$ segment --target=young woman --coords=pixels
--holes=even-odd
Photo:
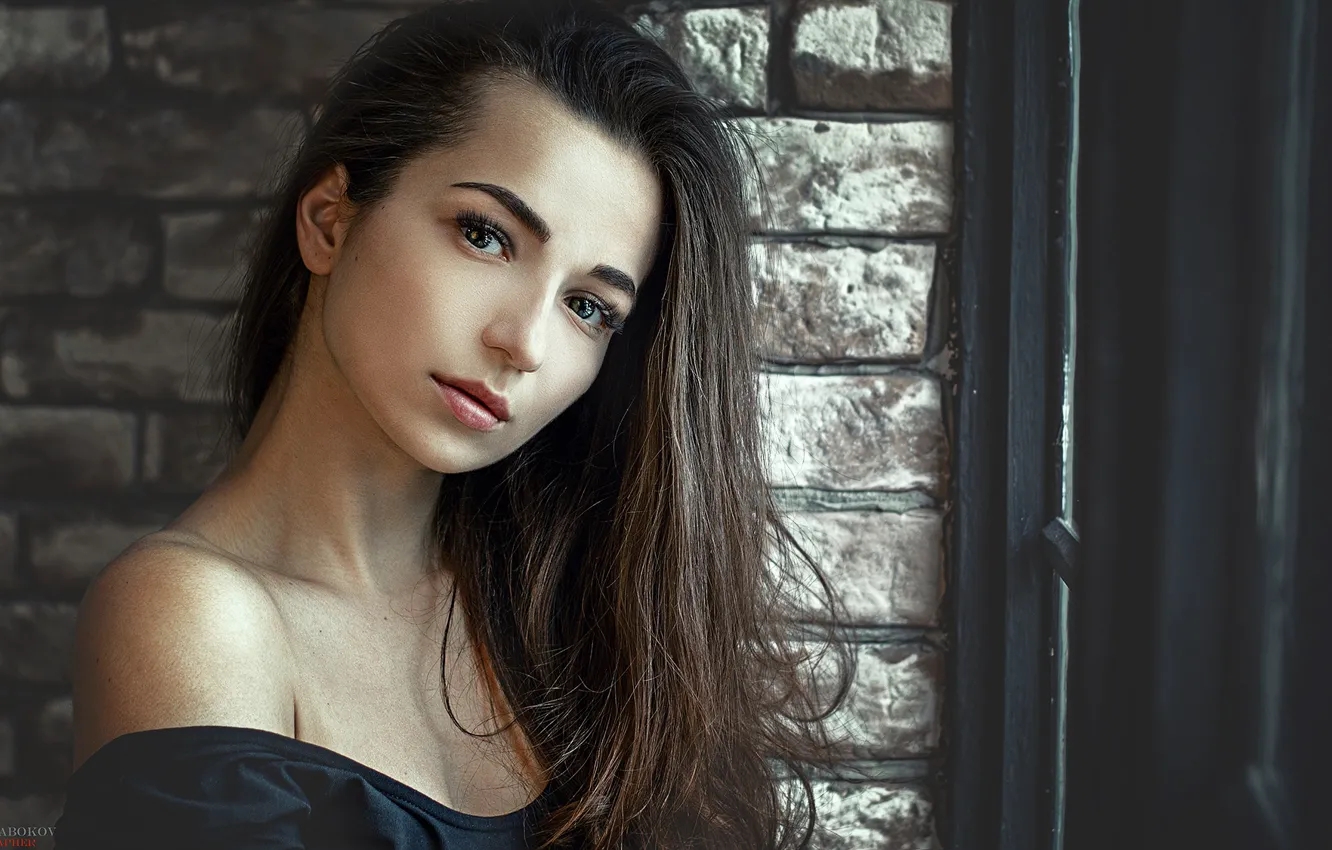
[[[823,718],[846,694],[849,654],[837,639],[831,678],[813,670],[789,627],[809,605],[792,563],[810,570],[832,605],[822,574],[783,526],[762,471],[744,173],[753,153],[665,53],[610,10],[574,0],[476,0],[444,4],[388,25],[335,78],[315,124],[291,162],[252,254],[225,366],[235,451],[222,475],[173,523],[133,545],[102,571],[83,599],[76,643],[74,771],[57,831],[57,847],[220,848],[779,847],[807,842],[814,815],[806,768],[829,754]]]

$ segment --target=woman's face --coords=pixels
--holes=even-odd
[[[662,212],[662,191],[649,163],[566,110],[555,98],[530,83],[496,82],[485,97],[476,132],[459,146],[421,156],[405,166],[386,200],[360,213],[357,229],[348,241],[341,223],[330,256],[321,327],[331,359],[355,398],[389,439],[423,466],[442,473],[469,471],[491,464],[519,448],[588,390],[602,365],[614,326],[634,309],[633,289],[641,290],[654,258]],[[479,382],[507,402],[507,421],[469,415],[467,402],[437,380]]]

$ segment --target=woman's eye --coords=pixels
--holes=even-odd
[[[478,213],[465,212],[458,215],[457,222],[463,236],[473,247],[484,253],[499,257],[512,246],[504,231],[497,223]]]
[[[489,231],[478,228],[469,228],[464,232],[466,238],[476,247],[484,252],[498,255],[502,254],[503,247],[495,237]],[[492,252],[489,250],[492,246],[499,250]]]
[[[586,321],[590,321],[596,313],[600,312],[599,306],[587,298],[580,298],[573,299],[574,304],[587,308],[587,312],[576,307],[575,311],[580,317]],[[600,322],[591,322],[594,324],[600,324]]]
[[[596,300],[585,297],[576,297],[570,302],[576,305],[582,305],[584,309],[575,308],[575,313],[601,334],[610,334],[622,332],[624,325],[617,310]],[[601,318],[594,320],[599,313]]]

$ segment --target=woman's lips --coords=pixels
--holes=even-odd
[[[435,379],[435,383],[455,417],[465,425],[479,431],[491,431],[502,423],[489,408],[467,393],[451,385]]]

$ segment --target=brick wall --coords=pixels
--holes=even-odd
[[[193,499],[220,467],[218,388],[208,370],[210,350],[235,298],[234,249],[252,223],[271,163],[304,129],[322,81],[361,40],[412,2],[84,2],[65,0],[58,5],[0,5],[0,826],[50,825],[56,817],[69,767],[70,707],[66,666],[78,601],[89,577],[133,540],[160,527]],[[837,720],[847,739],[845,769],[819,783],[829,848],[935,848],[933,808],[941,753],[943,534],[948,455],[944,425],[949,382],[947,255],[952,218],[951,4],[934,0],[774,0],[770,2],[649,3],[630,10],[635,20],[665,42],[703,88],[732,105],[736,120],[760,132],[775,230],[754,235],[755,258],[771,258],[775,275],[760,274],[767,440],[781,503],[839,584],[856,625],[860,669],[850,705]]]

